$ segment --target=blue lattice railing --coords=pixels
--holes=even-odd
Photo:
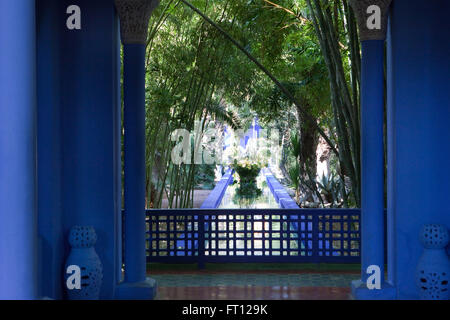
[[[206,263],[261,262],[355,263],[360,263],[360,210],[346,209],[191,209],[164,210],[147,210],[147,260],[151,262],[174,263],[198,263],[201,268]]]

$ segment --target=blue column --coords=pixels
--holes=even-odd
[[[0,167],[0,299],[35,299],[37,295],[37,259],[36,255],[37,243],[36,188],[36,78],[35,11],[35,2],[28,0],[1,0],[0,5]]]
[[[386,132],[387,154],[387,174],[386,178],[387,192],[387,238],[387,282],[394,284],[396,280],[396,263],[395,258],[396,254],[395,235],[395,217],[394,213],[395,209],[395,152],[394,152],[396,143],[395,134],[395,117],[392,106],[393,106],[393,98],[395,90],[393,86],[394,72],[392,63],[393,59],[393,50],[391,38],[391,26],[389,22],[386,56],[387,61],[386,62],[387,68],[386,72],[387,80],[387,92],[386,124],[387,128]]]
[[[146,254],[145,239],[146,233],[145,210],[145,180],[146,176],[145,167],[145,59],[149,20],[152,12],[159,3],[159,0],[113,0],[120,18],[121,38],[123,45],[123,60],[124,76],[123,80],[124,102],[124,173],[125,177],[124,186],[124,245],[125,281],[117,285],[115,298],[120,299],[153,299],[156,293],[156,281],[146,277]]]
[[[125,281],[130,283],[145,281],[146,269],[145,229],[145,113],[145,44],[124,44],[123,48],[124,62],[124,171],[125,178],[124,189],[125,220],[124,224],[125,236]]]
[[[367,268],[372,265],[380,266],[382,284],[384,280],[384,166],[384,143],[383,139],[384,107],[384,40],[369,40],[361,42],[362,49],[361,82],[361,164],[362,170],[361,174],[362,234],[362,282],[367,280]]]

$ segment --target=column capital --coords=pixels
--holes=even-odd
[[[152,12],[159,4],[159,0],[115,0],[114,2],[120,19],[121,39],[123,44],[146,44],[148,31],[148,22]]]
[[[389,8],[392,0],[350,0],[349,2],[354,12],[357,19],[360,33],[360,41],[373,40],[386,40],[387,26]]]

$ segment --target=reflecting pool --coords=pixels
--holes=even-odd
[[[239,187],[239,183],[230,184],[227,188],[218,209],[257,209],[280,208],[266,182],[266,178],[262,171],[257,178],[257,187],[263,192],[260,196],[252,198],[243,198],[236,194]],[[234,173],[234,177],[236,177],[237,173]]]
[[[268,221],[264,221],[263,215],[254,214],[252,219],[248,215],[247,224],[247,228],[245,228],[245,221],[246,216],[235,216],[234,221],[236,236],[234,240],[234,233],[228,236],[232,238],[228,240],[222,239],[216,239],[213,241],[206,241],[206,249],[218,249],[218,256],[227,254],[227,248],[236,250],[236,256],[249,254],[260,255],[264,255],[263,248],[280,249],[281,240],[279,232],[288,228],[293,228],[285,223],[282,227],[279,222],[272,222],[270,227]],[[226,190],[221,203],[218,209],[275,209],[280,207],[266,182],[265,176],[262,170],[257,179],[257,186],[262,192],[260,196],[248,199],[240,197],[236,192],[239,187],[239,183],[230,184]],[[213,230],[228,231],[229,226],[226,213],[222,216],[219,216],[219,221],[209,226]],[[289,241],[289,247],[294,250],[298,248],[298,240],[283,240],[285,248]],[[274,231],[271,239],[263,239],[263,234],[269,230]],[[280,255],[280,251],[273,251],[271,255]],[[257,252],[246,251],[246,249],[252,248]],[[239,231],[244,231],[247,230],[247,233],[239,233]],[[229,219],[232,219],[230,215]]]

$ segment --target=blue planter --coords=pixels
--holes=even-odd
[[[428,224],[423,226],[420,237],[421,242],[424,247],[424,250],[417,267],[416,276],[416,284],[419,289],[421,299],[428,300],[449,300],[450,263],[445,248],[449,241],[449,235],[445,225],[435,224]]]
[[[100,290],[103,276],[101,262],[94,248],[97,238],[94,228],[90,226],[73,226],[70,232],[69,241],[72,248],[66,263],[65,270],[67,270],[68,266],[74,265],[79,267],[81,271],[81,289],[72,289],[70,290],[66,287],[67,296],[69,300],[94,300],[99,299]],[[65,284],[70,274],[65,273]]]

